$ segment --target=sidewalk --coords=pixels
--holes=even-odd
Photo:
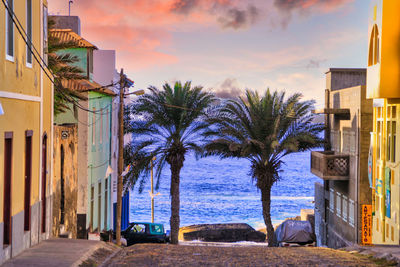
[[[98,249],[102,247],[104,243],[99,241],[80,240],[70,239],[50,239],[44,241],[33,247],[26,250],[17,256],[5,262],[3,266],[7,267],[30,266],[34,267],[45,266],[55,266],[60,267],[75,266],[79,265]]]
[[[398,266],[400,266],[400,246],[394,245],[382,245],[366,246],[354,245],[356,246],[347,247],[340,249],[346,251],[347,251],[351,253],[358,253],[362,255],[370,256],[376,259],[385,259],[388,261],[394,261],[398,263]]]

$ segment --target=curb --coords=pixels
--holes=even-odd
[[[373,247],[369,248],[367,248],[359,246],[355,246],[351,247],[347,247],[339,250],[350,252],[349,253],[351,254],[358,253],[358,254],[371,257],[377,260],[384,260],[393,262],[397,262],[398,266],[400,266],[400,258],[398,254],[392,255],[391,251],[386,250],[385,252],[376,251]]]
[[[115,251],[104,260],[98,267],[104,267],[109,266],[109,264],[112,259],[113,258],[119,253],[122,251],[122,248],[119,248]]]
[[[72,267],[77,267],[83,263],[86,260],[97,250],[102,247],[102,243],[100,241],[99,244],[98,244],[94,246],[88,251],[84,254],[82,256],[79,260],[75,261],[71,266]]]

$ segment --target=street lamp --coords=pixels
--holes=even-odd
[[[71,4],[73,4],[73,0],[69,0],[69,15],[70,17],[71,9]]]

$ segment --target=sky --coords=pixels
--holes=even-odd
[[[289,95],[296,92],[301,92],[305,99],[316,99],[316,107],[322,107],[324,102],[325,72],[330,68],[365,68],[367,61],[367,47],[369,0],[74,0],[71,6],[71,15],[77,15],[81,18],[82,37],[94,44],[100,49],[117,50],[117,69],[123,68],[128,77],[135,81],[135,89],[145,89],[151,85],[161,88],[165,82],[192,81],[192,85],[200,85],[221,97],[236,97],[243,94],[246,88],[262,93],[267,89],[284,91]],[[68,0],[48,0],[51,15],[68,15]]]

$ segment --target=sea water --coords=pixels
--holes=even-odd
[[[262,214],[261,195],[250,175],[250,163],[245,159],[220,159],[216,157],[210,157],[197,160],[194,155],[188,154],[185,159],[184,166],[181,171],[180,186],[180,225],[184,226],[196,224],[225,223],[247,223],[257,229],[265,226]],[[300,215],[300,209],[314,209],[314,183],[321,180],[310,173],[310,152],[292,154],[285,157],[285,164],[282,169],[281,178],[272,188],[272,196],[271,211],[273,224],[279,223],[286,218]],[[166,229],[169,229],[170,209],[170,172],[169,165],[166,165],[161,177],[159,189],[154,191],[160,193],[155,199],[155,222],[163,223]],[[130,200],[130,221],[151,222],[151,216],[150,179],[149,178],[142,193],[138,193],[138,185],[131,191]]]

